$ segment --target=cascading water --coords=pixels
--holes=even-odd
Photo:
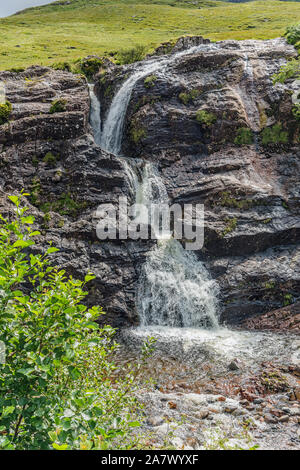
[[[94,86],[93,84],[89,84],[90,98],[91,103],[90,110],[90,123],[93,129],[93,133],[95,142],[99,146],[101,142],[101,114],[100,103],[97,97],[94,92]]]
[[[141,274],[137,294],[137,308],[142,325],[158,325],[186,327],[218,327],[217,308],[217,299],[218,287],[216,282],[210,279],[209,274],[203,264],[192,253],[185,251],[178,241],[169,237],[168,239],[159,240],[157,245],[149,254]],[[200,45],[166,58],[151,60],[144,64],[127,79],[115,96],[113,100],[103,127],[100,144],[102,148],[118,156],[121,151],[122,137],[125,117],[133,88],[138,80],[157,70],[162,75],[167,65],[181,55],[188,55],[208,47],[216,49],[216,45]],[[168,197],[166,189],[154,166],[149,163],[144,164],[138,163],[134,172],[132,163],[125,161],[125,167],[131,183],[135,188],[136,204],[148,207],[153,203],[158,204],[168,204]],[[142,217],[141,213],[136,213],[135,218]]]
[[[217,308],[217,301],[218,287],[216,282],[210,279],[209,274],[202,263],[198,261],[193,253],[185,251],[181,244],[170,236],[166,238],[162,235],[154,249],[149,252],[146,264],[142,267],[137,293],[137,308],[140,318],[141,325],[150,325],[190,327],[218,327]],[[137,185],[136,196],[136,203],[148,207],[152,204],[168,204],[168,195],[162,179],[152,164],[147,163],[144,168],[141,182]]]
[[[147,261],[143,268],[140,279],[137,297],[137,305],[142,325],[155,325],[175,327],[195,327],[214,328],[218,327],[217,308],[217,298],[218,288],[216,282],[210,279],[209,274],[202,263],[198,261],[193,253],[185,251],[178,241],[172,239],[164,241],[158,241],[157,247],[149,253]]]

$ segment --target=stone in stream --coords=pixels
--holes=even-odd
[[[233,360],[233,362],[232,360],[228,366],[228,369],[232,371],[236,371],[239,370],[240,366],[239,368],[238,362],[237,360]]]

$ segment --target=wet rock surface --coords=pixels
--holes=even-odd
[[[149,334],[157,339],[154,355],[143,369],[143,378],[151,378],[155,385],[139,390],[138,395],[145,406],[145,419],[143,430],[148,437],[147,443],[158,448],[169,446],[178,449],[300,449],[299,353],[300,349],[299,338],[291,333],[287,335],[271,333],[219,330],[208,332],[193,330],[186,331],[157,328],[123,330],[119,338],[121,345],[119,360],[121,364],[134,361],[143,341]],[[230,367],[233,363],[239,367]]]

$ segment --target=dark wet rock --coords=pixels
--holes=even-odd
[[[37,250],[44,250],[47,243],[51,242],[61,250],[52,257],[53,263],[74,276],[82,278],[87,271],[92,271],[97,277],[89,285],[90,292],[89,302],[102,305],[107,313],[104,320],[114,325],[133,324],[137,322],[135,310],[135,284],[138,274],[138,265],[144,262],[145,253],[149,248],[145,244],[122,241],[99,241],[96,235],[96,223],[95,212],[100,203],[117,204],[119,195],[131,196],[130,184],[122,161],[95,146],[88,121],[89,111],[89,95],[86,80],[66,72],[56,71],[46,68],[34,67],[20,74],[9,73],[5,72],[0,74],[0,79],[6,82],[7,99],[14,105],[10,123],[0,127],[0,140],[5,144],[0,149],[0,165],[1,211],[5,213],[12,210],[4,195],[20,192],[23,188],[31,194],[27,203],[43,233],[38,242]],[[49,115],[52,101],[62,98],[66,100],[66,111]]]
[[[239,365],[237,360],[233,360],[233,362],[232,360],[228,366],[228,369],[232,371],[236,371],[239,370]]]
[[[243,325],[245,327],[248,329],[260,330],[285,331],[292,331],[295,333],[300,333],[300,302],[296,302],[295,304],[289,305],[280,309],[274,310],[265,314],[261,315],[257,315],[245,321]]]

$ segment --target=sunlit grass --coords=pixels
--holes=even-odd
[[[202,35],[212,40],[231,39],[267,39],[280,36],[285,30],[286,26],[300,19],[300,3],[268,0],[241,4],[234,4],[205,0],[199,2],[199,6],[191,8],[191,4],[183,1],[161,0],[155,2],[148,0],[138,4],[131,0],[91,0],[75,0],[69,5],[49,5],[29,10],[21,14],[0,20],[0,69],[7,69],[13,67],[23,67],[33,64],[50,64],[60,61],[71,61],[83,56],[91,54],[102,55],[138,44],[146,45],[149,51],[164,41],[171,40],[183,35]]]

